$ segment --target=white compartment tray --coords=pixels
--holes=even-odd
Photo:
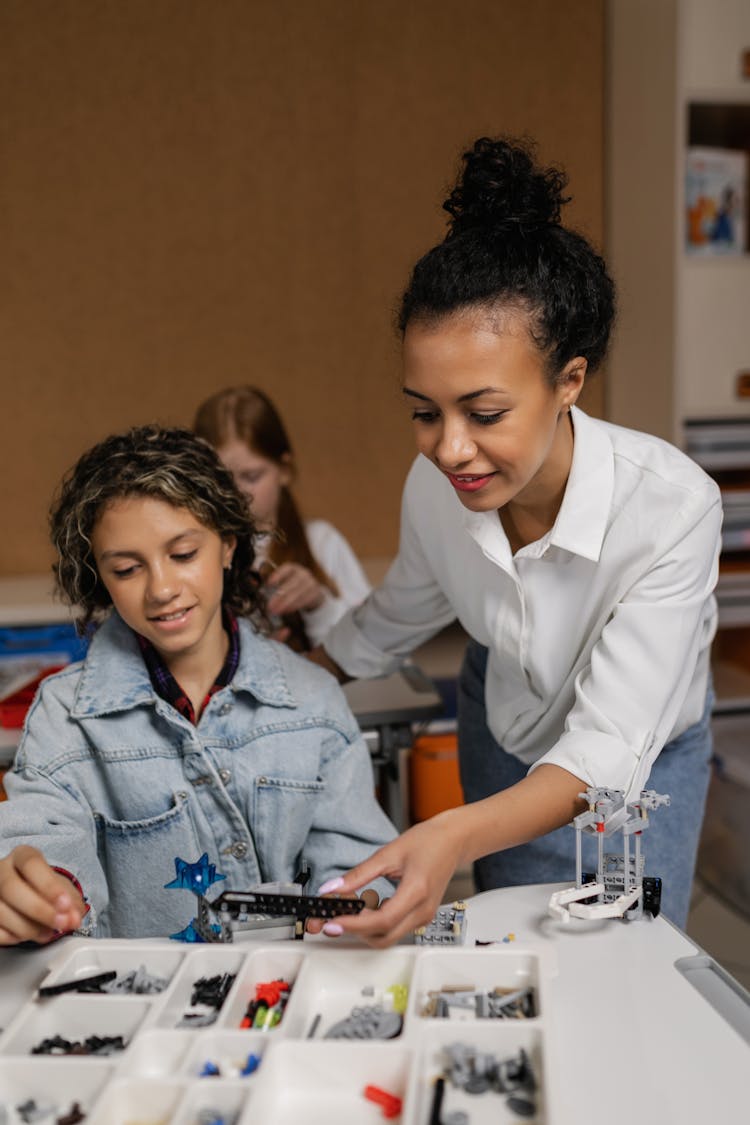
[[[0,1036],[0,1119],[5,1108],[7,1125],[21,1125],[18,1107],[30,1098],[55,1107],[56,1115],[44,1119],[51,1125],[77,1101],[88,1125],[130,1125],[133,1121],[199,1125],[221,1118],[225,1125],[254,1125],[259,1119],[278,1125],[385,1122],[381,1106],[364,1096],[366,1086],[376,1086],[403,1101],[398,1123],[422,1125],[430,1121],[436,1080],[445,1065],[450,1044],[463,1043],[473,1058],[515,1059],[523,1049],[534,1074],[533,1114],[519,1117],[503,1093],[471,1094],[445,1083],[443,1115],[469,1111],[472,1125],[525,1120],[549,1125],[554,1100],[549,1091],[548,983],[552,972],[549,950],[508,943],[485,948],[400,946],[382,952],[342,943],[315,941],[244,942],[230,945],[171,946],[160,942],[103,940],[84,943],[59,958],[43,984],[58,984],[107,971],[123,976],[142,965],[165,983],[161,991],[144,995],[64,993],[44,999],[30,997]],[[533,989],[533,1015],[511,1018],[479,1018],[475,1004],[451,1005],[443,1019],[430,1015],[430,997],[444,989],[515,992]],[[401,1031],[388,1040],[326,1038],[353,1010],[376,1006],[402,1011]],[[240,1027],[258,984],[281,979],[289,984],[289,998],[279,1022],[269,1029]],[[124,1048],[109,1056],[31,1054],[36,1046],[55,1036],[81,1043],[91,1036],[122,1036]],[[208,976],[221,978],[225,998],[219,1010],[193,1003],[195,982]],[[213,1017],[209,1025],[195,1015]]]

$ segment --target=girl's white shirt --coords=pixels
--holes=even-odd
[[[531,767],[543,762],[558,764],[590,785],[624,789],[631,799],[643,787],[660,748],[702,717],[708,684],[710,645],[716,629],[717,611],[713,591],[717,578],[722,513],[719,487],[689,458],[663,440],[597,420],[573,407],[574,450],[570,476],[555,524],[546,535],[513,554],[496,511],[475,513],[463,506],[446,477],[421,454],[414,463],[404,489],[399,553],[382,583],[359,608],[346,614],[326,637],[325,649],[349,675],[364,677],[391,673],[408,653],[457,617],[466,631],[489,650],[485,691],[489,729],[501,745]]]
[[[325,588],[322,604],[315,609],[302,612],[303,621],[312,646],[319,645],[330,629],[350,608],[358,606],[368,595],[372,589],[358,560],[347,540],[334,526],[325,520],[315,519],[305,522],[305,530],[312,553],[323,570],[334,582],[338,590],[338,596]],[[260,537],[256,545],[256,563],[262,563],[267,555],[265,537]]]

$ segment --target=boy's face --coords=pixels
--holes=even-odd
[[[224,540],[214,531],[198,521],[188,509],[176,507],[156,498],[132,497],[115,500],[105,508],[94,527],[92,545],[98,572],[112,599],[115,609],[129,626],[152,643],[169,667],[185,658],[196,658],[214,664],[224,645],[221,611],[224,568],[230,565],[235,544]]]

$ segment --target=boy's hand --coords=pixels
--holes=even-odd
[[[9,946],[25,941],[48,942],[57,934],[77,929],[86,911],[86,906],[80,893],[69,879],[53,870],[38,850],[21,844],[0,860],[0,946]]]

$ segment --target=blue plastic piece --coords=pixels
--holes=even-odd
[[[257,1070],[261,1061],[261,1057],[251,1053],[248,1056],[245,1064],[240,1073],[241,1076],[249,1076]]]
[[[175,879],[164,885],[166,889],[187,889],[198,895],[204,895],[210,886],[217,882],[226,878],[223,874],[217,873],[215,865],[209,862],[207,853],[204,853],[196,863],[190,863],[178,857],[174,859],[176,874]]]

